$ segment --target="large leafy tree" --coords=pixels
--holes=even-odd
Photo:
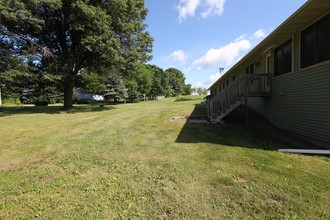
[[[169,77],[169,84],[173,91],[172,95],[176,96],[184,94],[185,80],[184,74],[179,70],[175,68],[170,68],[166,70],[165,69],[165,73],[167,73]]]
[[[192,86],[191,84],[186,84],[186,86],[185,84],[183,88],[184,92],[184,95],[191,95],[192,91],[193,91]]]
[[[132,102],[140,100],[143,96],[143,94],[141,94],[138,90],[138,85],[136,81],[128,79],[125,79],[124,82],[125,86],[128,90],[128,98],[130,102]]]
[[[79,74],[80,78],[76,84],[76,86],[77,86],[91,93],[96,94],[101,94],[107,89],[106,85],[107,83],[106,79],[107,77],[99,74],[93,71],[84,70]]]
[[[146,64],[141,64],[138,66],[137,73],[135,79],[135,80],[137,83],[138,87],[138,91],[142,94],[149,95],[152,85],[153,72],[148,69]]]
[[[160,96],[164,95],[164,90],[162,86],[162,78],[164,74],[163,73],[163,69],[155,65],[150,65],[150,63],[147,67],[153,74],[152,79],[152,83],[151,92],[150,90],[151,95],[156,96]]]
[[[6,56],[23,59],[24,62],[28,62],[38,68],[42,74],[51,74],[55,82],[64,90],[64,108],[72,108],[73,89],[78,75],[83,70],[103,66],[117,69],[122,74],[127,74],[134,69],[137,62],[144,62],[150,59],[152,40],[149,33],[145,30],[146,26],[143,22],[148,12],[144,6],[144,0],[24,0],[0,0],[0,39],[1,47],[6,49]]]
[[[174,91],[172,85],[171,86],[170,81],[171,73],[170,75],[169,71],[164,71],[161,78],[161,83],[163,90],[163,95],[166,97],[170,97],[174,95]]]

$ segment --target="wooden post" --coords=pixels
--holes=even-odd
[[[146,101],[146,94],[143,94],[144,100],[144,108],[146,104],[145,105]]]
[[[242,104],[242,100],[241,97],[239,101],[240,103],[238,110],[239,108],[239,120],[242,121],[242,116],[243,118],[242,113],[242,106],[243,108]]]
[[[245,125],[248,126],[248,95],[246,95],[245,100]]]
[[[245,125],[248,126],[248,88],[249,78],[247,73],[246,75],[246,82],[245,97]]]

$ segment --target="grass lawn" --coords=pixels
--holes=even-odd
[[[269,139],[258,132],[238,124],[217,125],[213,124],[194,124],[181,120],[170,122],[171,117],[179,115],[191,115],[198,100],[177,102],[167,99],[162,101],[101,107],[92,105],[78,106],[72,111],[61,111],[61,106],[35,107],[0,107],[0,219],[163,219],[330,219],[330,158],[279,153],[275,149],[285,147],[280,143]]]

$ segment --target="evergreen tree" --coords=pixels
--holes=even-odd
[[[103,80],[106,84],[106,90],[104,90],[103,95],[107,96],[114,97],[114,102],[116,102],[118,98],[126,100],[129,96],[128,95],[128,90],[125,85],[123,78],[117,73],[116,75],[116,71],[112,70],[113,71],[108,72]]]

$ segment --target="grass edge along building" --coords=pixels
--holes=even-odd
[[[206,104],[208,116],[213,121],[218,121],[224,118],[231,112],[245,105],[259,114],[280,129],[306,137],[330,146],[330,0],[309,0],[268,36],[222,76],[209,88],[212,97]]]

